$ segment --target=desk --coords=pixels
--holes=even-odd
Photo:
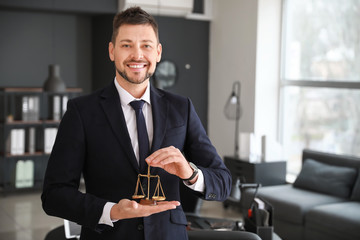
[[[225,156],[224,159],[225,164],[232,174],[233,181],[234,185],[238,177],[242,183],[259,183],[263,186],[277,185],[286,184],[286,161],[276,161],[266,162],[252,163],[244,160],[229,156]]]

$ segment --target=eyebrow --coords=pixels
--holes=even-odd
[[[122,42],[129,42],[127,43],[134,42],[132,40],[128,39],[123,39],[119,41]],[[153,41],[151,40],[141,40],[141,42],[149,43],[153,43]]]

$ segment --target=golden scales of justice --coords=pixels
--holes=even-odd
[[[151,175],[150,172],[150,166],[148,166],[148,170],[146,175],[144,174],[138,174],[137,181],[137,182],[134,195],[131,197],[134,199],[141,199],[139,204],[146,205],[156,205],[156,201],[163,201],[166,199],[161,183],[159,175]],[[153,178],[157,178],[157,182],[156,187],[154,191],[154,193],[151,199],[150,198],[150,179]],[[140,181],[141,177],[146,177],[148,182],[147,187],[147,195],[145,195],[143,188]],[[139,194],[139,189],[141,190],[141,194]]]

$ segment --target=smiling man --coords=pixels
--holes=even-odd
[[[133,84],[143,84],[142,88],[147,87],[147,80],[154,74],[156,63],[160,61],[161,57],[162,48],[154,31],[151,25],[137,25],[123,24],[115,33],[117,37],[113,37],[112,42],[109,43],[109,51],[110,59],[115,62],[116,74],[117,79],[123,84],[126,84],[130,86]]]
[[[222,201],[229,196],[231,185],[231,176],[209,139],[189,99],[172,93],[157,89],[151,85],[149,80],[155,71],[157,62],[161,60],[162,47],[159,41],[157,24],[154,18],[138,7],[132,7],[114,16],[112,40],[109,44],[109,56],[115,66],[115,78],[108,86],[89,95],[70,100],[68,104],[68,109],[61,122],[56,140],[48,163],[42,196],[43,208],[47,214],[67,219],[82,225],[81,239],[134,239],[159,240],[164,239],[179,240],[187,239],[186,225],[187,220],[180,204],[179,182],[190,188],[193,193],[204,199]],[[159,175],[167,200],[154,205],[143,205],[131,199],[137,184],[138,174],[146,174],[149,165],[152,175]],[[78,191],[81,175],[87,188],[85,193]],[[142,180],[141,184],[146,190],[148,182]],[[152,194],[155,188],[150,184]]]

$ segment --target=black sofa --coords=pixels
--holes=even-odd
[[[293,184],[262,187],[258,189],[257,196],[269,202],[274,207],[274,230],[283,240],[360,240],[360,234],[360,158],[319,152],[305,149],[302,156],[303,164],[301,171]],[[242,192],[241,205],[246,215],[246,209],[254,198],[254,189],[248,189]]]

